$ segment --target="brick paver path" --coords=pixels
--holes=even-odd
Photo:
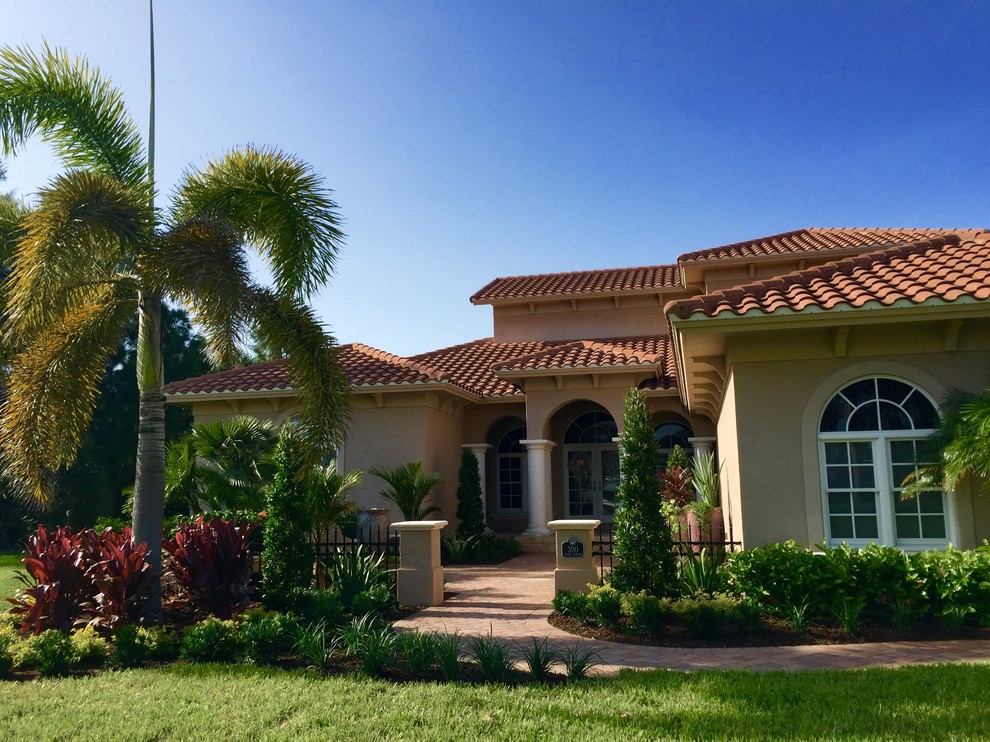
[[[466,636],[487,635],[490,631],[496,638],[528,645],[532,639],[548,638],[556,647],[568,647],[577,644],[596,648],[602,663],[597,672],[613,673],[623,668],[668,668],[682,670],[719,669],[782,670],[839,669],[959,661],[990,660],[990,642],[978,640],[736,648],[676,648],[641,646],[598,641],[574,636],[550,625],[547,620],[552,608],[554,559],[552,555],[526,554],[499,565],[446,568],[446,590],[458,593],[441,606],[425,609],[397,623],[397,628],[445,632],[457,631]]]

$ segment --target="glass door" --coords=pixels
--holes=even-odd
[[[601,519],[605,522],[612,522],[617,504],[617,495],[619,480],[619,463],[618,450],[614,444],[603,444],[599,445],[565,447],[565,500],[567,517],[576,518],[580,517]]]
[[[566,450],[566,492],[567,512],[569,517],[592,517],[595,513],[595,496],[594,451],[589,448],[579,448]]]

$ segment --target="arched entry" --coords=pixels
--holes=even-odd
[[[612,522],[618,501],[619,469],[618,446],[614,440],[618,434],[616,423],[609,413],[602,411],[588,411],[576,417],[567,428],[563,437],[564,482],[564,500],[566,515],[570,518],[596,518],[606,522]]]

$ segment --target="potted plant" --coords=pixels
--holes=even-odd
[[[692,486],[692,469],[686,454],[681,446],[676,444],[665,465],[664,471],[659,474],[661,502],[661,511],[668,520],[675,542],[683,541],[688,530],[687,523],[687,515],[684,508],[695,499],[695,491]]]
[[[720,475],[721,467],[716,468],[714,453],[705,452],[697,455],[692,470],[692,485],[698,498],[686,505],[689,537],[697,554],[705,543],[724,541],[724,523],[720,499]]]

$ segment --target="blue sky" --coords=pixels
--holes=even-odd
[[[156,6],[159,187],[166,193],[184,167],[245,142],[279,145],[312,163],[335,191],[348,236],[335,279],[313,303],[341,342],[360,341],[404,356],[491,334],[490,308],[470,306],[468,296],[496,276],[672,262],[682,252],[808,226],[990,227],[990,135],[989,3],[982,2],[706,2],[646,3],[557,1],[497,2],[171,2]],[[147,6],[134,0],[8,3],[0,43],[38,45],[42,39],[86,55],[117,83],[143,130],[147,121]],[[7,188],[29,197],[56,169],[44,149],[36,146],[10,162]]]

